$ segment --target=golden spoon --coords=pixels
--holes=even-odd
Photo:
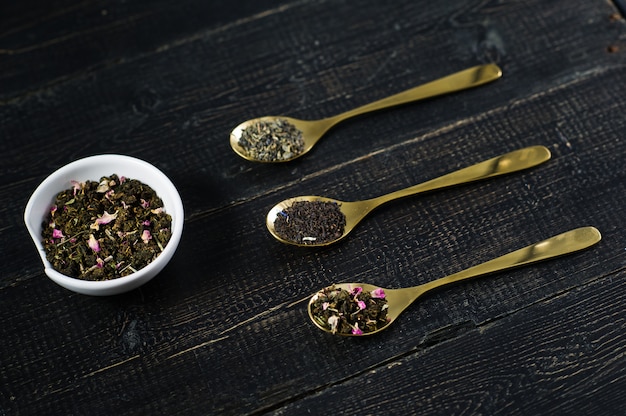
[[[292,160],[308,152],[329,129],[340,122],[352,117],[373,111],[474,87],[493,81],[501,77],[502,73],[501,69],[495,64],[488,64],[474,67],[461,71],[357,108],[331,117],[318,120],[301,120],[289,117],[279,116],[267,116],[249,120],[242,123],[233,129],[230,135],[230,144],[233,150],[244,159],[260,162],[284,162]],[[256,134],[259,139],[264,127],[276,126],[277,119],[280,126],[268,129],[271,133],[263,136],[263,144],[258,144],[257,138],[253,141],[259,145],[254,147],[245,141],[243,146],[241,140],[244,131]],[[285,144],[278,137],[290,136],[294,138],[298,135],[284,126],[292,127],[301,132],[303,142],[300,149],[296,149],[296,145]]]
[[[514,151],[479,163],[411,187],[403,189],[371,199],[349,202],[318,196],[300,196],[287,199],[274,206],[267,214],[266,223],[269,232],[278,240],[284,243],[300,246],[324,246],[338,241],[348,235],[361,220],[373,210],[383,204],[396,199],[425,192],[488,178],[518,171],[532,167],[549,160],[551,156],[550,151],[545,146],[532,146]],[[312,216],[303,218],[298,215],[289,215],[290,208],[297,204],[318,205],[325,202],[333,204],[334,209],[339,210],[338,216],[346,221],[342,231],[339,223],[331,228],[338,231],[334,234],[325,233],[316,227]],[[297,235],[293,228],[296,224],[300,224]],[[328,230],[330,224],[324,224],[324,230]],[[312,214],[321,214],[315,210]]]
[[[471,278],[528,264],[574,252],[592,246],[601,240],[601,233],[595,227],[583,227],[566,232],[486,262],[445,277],[414,287],[398,289],[386,289],[364,283],[344,283],[331,286],[334,290],[341,289],[353,293],[359,287],[363,294],[378,292],[378,298],[384,293],[387,315],[381,324],[369,330],[363,331],[365,324],[347,321],[346,315],[336,318],[331,318],[331,323],[335,328],[334,332],[328,322],[330,316],[338,316],[333,310],[334,305],[319,307],[324,291],[319,292],[312,297],[308,305],[309,317],[317,327],[327,332],[346,336],[361,335],[370,335],[386,329],[402,312],[420,296],[427,292],[439,287]],[[349,302],[355,302],[359,299],[351,297]],[[366,304],[363,310],[367,310]]]

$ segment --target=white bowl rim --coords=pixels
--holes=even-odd
[[[24,221],[42,261],[46,275],[54,281],[62,286],[80,293],[96,295],[121,293],[132,289],[146,282],[159,272],[172,257],[181,238],[184,220],[184,214],[182,201],[178,192],[171,180],[162,172],[150,163],[134,157],[118,154],[100,154],[79,159],[63,166],[45,178],[32,194],[27,203],[24,213]],[[58,182],[73,172],[92,163],[122,162],[134,165],[150,173],[154,181],[158,182],[158,188],[166,190],[171,200],[166,211],[172,215],[172,233],[168,244],[155,260],[138,271],[126,276],[104,281],[89,281],[67,276],[55,270],[47,259],[41,239],[41,224],[46,218],[34,219],[36,205],[50,187],[54,187],[57,193],[69,188],[57,189]],[[101,178],[75,178],[79,180],[98,180]],[[128,177],[146,183],[145,178]],[[164,199],[162,192],[157,192],[160,198]],[[154,188],[153,183],[148,185]],[[38,224],[32,222],[36,220]]]

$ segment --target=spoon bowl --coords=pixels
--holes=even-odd
[[[337,124],[347,119],[366,113],[407,103],[455,92],[474,87],[496,80],[502,76],[502,70],[495,64],[487,64],[469,68],[399,93],[328,118],[317,120],[302,120],[294,118],[281,116],[268,116],[251,119],[240,124],[233,129],[230,135],[230,144],[235,153],[247,160],[266,163],[285,162],[293,160],[309,152],[327,131]],[[290,124],[301,133],[302,145],[300,149],[280,151],[279,155],[270,155],[265,152],[253,152],[241,143],[242,135],[245,130],[249,128],[255,129],[262,124],[275,122],[281,120]],[[280,141],[276,136],[269,135],[263,137],[263,141],[267,140],[278,148],[282,148]]]
[[[320,196],[300,196],[287,199],[274,206],[268,213],[266,219],[266,225],[271,235],[279,241],[283,243],[299,246],[325,246],[336,242],[346,237],[356,226],[363,219],[373,210],[383,204],[399,198],[489,178],[522,170],[538,165],[550,159],[551,155],[549,149],[543,146],[531,146],[507,153],[414,186],[374,198],[365,200],[348,202]],[[298,202],[312,203],[323,202],[335,203],[345,218],[345,224],[341,233],[330,238],[326,236],[322,239],[315,230],[307,235],[302,234],[297,238],[290,238],[276,229],[277,219],[288,217],[289,208]],[[307,224],[307,218],[299,218],[303,223]]]
[[[336,314],[330,311],[327,315],[321,315],[315,312],[314,306],[321,291],[312,296],[307,306],[309,317],[314,325],[326,332],[344,336],[359,336],[375,334],[385,329],[399,317],[401,313],[419,297],[430,291],[443,286],[476,277],[525,265],[575,252],[589,247],[601,241],[601,233],[595,227],[581,227],[552,237],[448,276],[417,286],[398,289],[386,289],[366,283],[344,283],[332,285],[336,289],[343,289],[350,293],[354,293],[355,288],[361,288],[360,293],[370,293],[383,289],[387,306],[386,323],[378,326],[375,330],[362,332],[358,322],[353,322],[343,326],[349,330],[345,332],[331,329],[327,318]],[[357,295],[351,300],[358,301]],[[343,325],[338,325],[334,327],[339,329]]]

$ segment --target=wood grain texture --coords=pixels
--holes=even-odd
[[[612,3],[600,0],[398,2],[348,1],[218,2],[43,2],[32,0],[4,5],[0,16],[0,247],[3,263],[0,290],[0,414],[317,414],[339,408],[350,414],[574,414],[615,415],[626,406],[624,281],[625,274],[626,141],[626,23]],[[186,214],[182,243],[172,261],[156,279],[131,293],[102,299],[76,295],[48,281],[21,219],[29,195],[52,170],[81,157],[107,152],[128,154],[149,161],[168,174],[183,196]],[[416,286],[559,233],[583,225],[595,225],[604,235],[599,245],[579,254],[453,286],[426,296],[380,336],[357,340],[329,337],[308,323],[305,305],[311,292],[335,281],[365,281],[387,287]],[[541,144],[552,150],[552,160],[526,172],[397,201],[376,210],[339,245],[309,250],[279,244],[264,229],[265,214],[277,202],[296,195],[317,194],[348,200],[368,198],[409,186],[517,148]],[[272,113],[311,118],[328,116],[476,64],[495,61],[503,68],[504,77],[491,85],[350,120],[332,130],[310,154],[288,165],[255,164],[239,159],[228,146],[228,131],[246,118]]]

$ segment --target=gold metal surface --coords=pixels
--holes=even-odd
[[[357,336],[371,335],[385,329],[410,305],[420,296],[427,292],[442,286],[472,278],[525,265],[571,253],[587,248],[601,241],[601,233],[595,227],[582,227],[555,236],[548,239],[517,250],[486,262],[445,277],[414,287],[398,289],[384,289],[388,303],[388,323],[375,331],[365,333]],[[363,283],[342,283],[334,284],[336,288],[351,290],[356,287],[362,287],[365,292],[375,290],[379,286]],[[323,327],[312,317],[311,308],[312,298],[307,307],[312,322],[319,328],[327,332],[332,333],[329,329]],[[355,336],[350,334],[339,334],[343,336]]]
[[[342,121],[355,116],[374,111],[462,90],[478,86],[496,80],[502,76],[502,70],[495,64],[487,64],[470,68],[444,77],[405,91],[328,118],[317,120],[301,120],[289,117],[279,116],[267,116],[249,120],[242,123],[233,129],[230,135],[230,144],[233,150],[241,157],[248,160],[266,163],[277,163],[289,161],[301,156],[308,152],[329,129]],[[270,162],[258,160],[248,154],[239,144],[239,140],[243,131],[249,126],[261,121],[265,122],[272,121],[279,118],[286,120],[302,132],[304,143],[304,150],[291,158]]]
[[[320,196],[299,196],[282,201],[273,207],[268,213],[266,219],[266,225],[269,231],[275,238],[283,243],[307,247],[329,245],[342,239],[351,232],[358,223],[373,210],[383,204],[399,198],[489,178],[522,170],[538,165],[550,159],[551,155],[549,149],[543,146],[532,146],[507,153],[445,175],[417,185],[374,198],[360,201],[347,202]],[[343,234],[336,240],[323,243],[300,244],[283,238],[275,232],[274,223],[278,214],[297,201],[328,201],[338,203],[342,212],[346,218],[346,224]]]

